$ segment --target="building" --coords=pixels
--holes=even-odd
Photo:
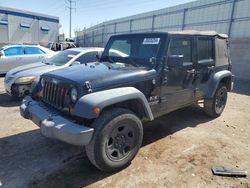
[[[84,30],[76,32],[76,42],[81,46],[104,46],[111,35],[123,33],[133,32],[156,31],[186,30],[214,30],[220,33],[228,34],[232,39],[250,37],[250,0],[200,0],[172,7],[162,9],[145,13],[113,20],[105,22]]]
[[[0,46],[7,44],[41,44],[45,45],[49,42],[57,42],[59,34],[59,17],[51,16],[43,14],[20,10],[9,8],[4,7],[0,7]]]

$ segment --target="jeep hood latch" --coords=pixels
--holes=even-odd
[[[86,81],[84,85],[85,85],[85,86],[88,90],[89,93],[93,92],[92,91],[92,86],[90,82],[88,81]]]

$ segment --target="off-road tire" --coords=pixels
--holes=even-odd
[[[90,143],[86,147],[86,152],[89,159],[97,168],[103,171],[110,172],[114,171],[118,171],[128,166],[135,156],[140,148],[142,142],[143,136],[143,128],[142,124],[140,120],[134,113],[129,110],[121,108],[112,108],[105,111],[95,120],[91,126],[94,128],[94,134],[92,139]],[[118,160],[119,156],[122,156],[122,152],[126,154],[125,157]],[[120,148],[112,153],[112,149],[116,150],[116,146]],[[131,147],[125,145],[130,143]],[[134,142],[131,145],[131,140]],[[122,151],[120,155],[120,151]],[[125,132],[128,131],[128,133]]]
[[[227,91],[228,91],[226,86],[222,84],[219,84],[218,88],[217,88],[215,93],[212,99],[205,99],[204,102],[204,110],[207,115],[214,118],[219,117],[222,113],[226,105],[227,99]]]

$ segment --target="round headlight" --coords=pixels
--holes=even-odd
[[[45,83],[45,81],[43,77],[41,80],[41,86],[44,87]]]
[[[78,95],[77,89],[76,88],[72,88],[71,90],[71,94],[70,92],[72,102],[76,102]]]
[[[31,84],[34,79],[35,81],[36,77],[34,76],[27,76],[23,77],[19,77],[19,78],[15,80],[15,84]]]

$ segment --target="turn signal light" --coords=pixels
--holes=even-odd
[[[101,110],[99,107],[95,107],[97,108],[94,108],[94,112],[97,114],[98,114],[102,111]]]

